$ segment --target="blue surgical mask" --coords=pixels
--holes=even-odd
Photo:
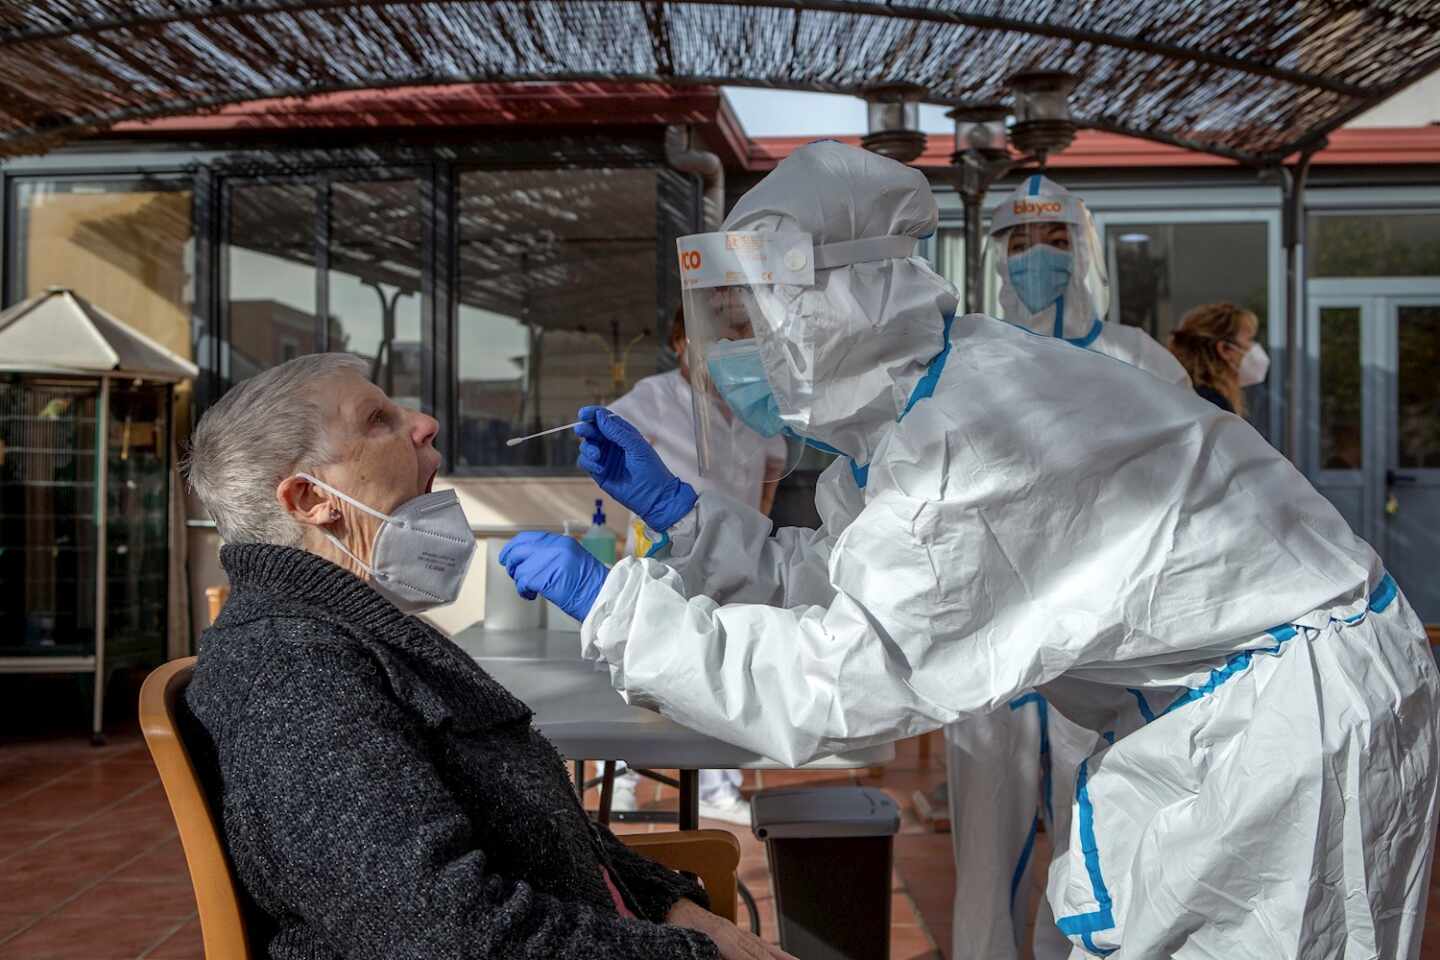
[[[1021,302],[1033,313],[1038,313],[1056,302],[1063,294],[1069,282],[1073,268],[1073,254],[1042,243],[1008,258],[1009,278]]]
[[[758,434],[767,437],[777,436],[785,429],[771,387],[765,374],[757,341],[752,339],[718,342],[710,348],[707,366],[711,379],[720,395],[739,419]]]

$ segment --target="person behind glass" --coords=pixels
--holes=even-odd
[[[785,463],[786,445],[781,437],[763,438],[734,417],[728,426],[752,444],[756,456],[720,463],[703,478],[700,474],[696,445],[692,395],[686,352],[687,345],[683,309],[676,308],[666,344],[676,357],[677,368],[641,379],[609,408],[637,427],[679,476],[698,490],[717,491],[769,515]],[[743,825],[750,824],[750,806],[740,793],[741,776],[739,770],[705,770],[700,773],[700,811],[703,816]],[[628,773],[616,778],[611,810],[624,812],[636,809],[635,791],[639,775]],[[643,527],[632,514],[626,553],[642,553]],[[747,444],[736,442],[730,449],[742,449]]]
[[[1263,347],[1255,341],[1260,324],[1254,313],[1228,302],[1200,305],[1187,312],[1169,340],[1169,349],[1186,369],[1198,394],[1226,412],[1245,416],[1244,388],[1262,383],[1268,374],[1269,358]]]

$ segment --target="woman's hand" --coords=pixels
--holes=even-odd
[[[673,925],[682,926],[704,934],[715,943],[723,960],[796,960],[793,956],[741,929],[735,925],[705,910],[689,900],[681,899],[671,908],[666,921]]]

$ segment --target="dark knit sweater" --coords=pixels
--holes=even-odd
[[[1201,385],[1195,385],[1195,391],[1198,396],[1210,402],[1225,412],[1234,413],[1234,409],[1229,401],[1225,396],[1209,386]]]
[[[700,933],[660,923],[681,896],[706,903],[696,884],[626,849],[609,831],[593,826],[576,799],[562,757],[530,726],[531,713],[452,642],[418,619],[405,616],[366,583],[318,556],[281,546],[225,546],[220,559],[231,581],[231,598],[202,640],[198,664],[187,694],[187,736],[221,817],[225,844],[251,906],[253,941],[274,960],[498,958],[695,958],[718,958],[714,944]],[[640,919],[621,919],[603,880],[607,865],[628,906]]]

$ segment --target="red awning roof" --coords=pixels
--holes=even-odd
[[[276,132],[312,129],[399,129],[511,125],[554,127],[688,124],[697,127],[728,168],[744,167],[753,148],[719,88],[703,86],[678,87],[655,83],[564,82],[558,83],[468,84],[381,89],[259,101],[231,105],[214,113],[117,124],[111,129],[116,135],[170,137],[225,136],[248,132]]]
[[[768,170],[798,147],[821,138],[747,137],[722,93],[717,88],[594,82],[473,84],[374,90],[244,103],[211,114],[118,124],[113,130],[122,136],[197,136],[308,129],[389,129],[509,125],[542,126],[695,125],[728,169]],[[1054,169],[1217,167],[1237,166],[1232,160],[1106,132],[1082,130],[1069,150],[1050,158]],[[1325,165],[1379,165],[1440,164],[1440,124],[1421,127],[1341,129],[1330,136],[1330,147],[1316,155],[1314,163]],[[926,151],[915,163],[922,168],[947,167],[953,147],[950,135],[930,136]],[[858,136],[833,138],[858,145]]]
[[[1050,157],[1048,166],[1054,169],[1113,168],[1235,167],[1238,163],[1226,159],[1140,139],[1092,130],[1080,130],[1071,148]],[[1329,147],[1315,155],[1313,163],[1321,165],[1383,165],[1440,164],[1440,124],[1420,127],[1343,129],[1331,134]],[[768,170],[797,148],[821,138],[751,138],[747,167],[754,170]],[[922,168],[948,167],[954,139],[949,134],[929,136],[924,154],[913,164]],[[859,136],[832,138],[859,146]]]

